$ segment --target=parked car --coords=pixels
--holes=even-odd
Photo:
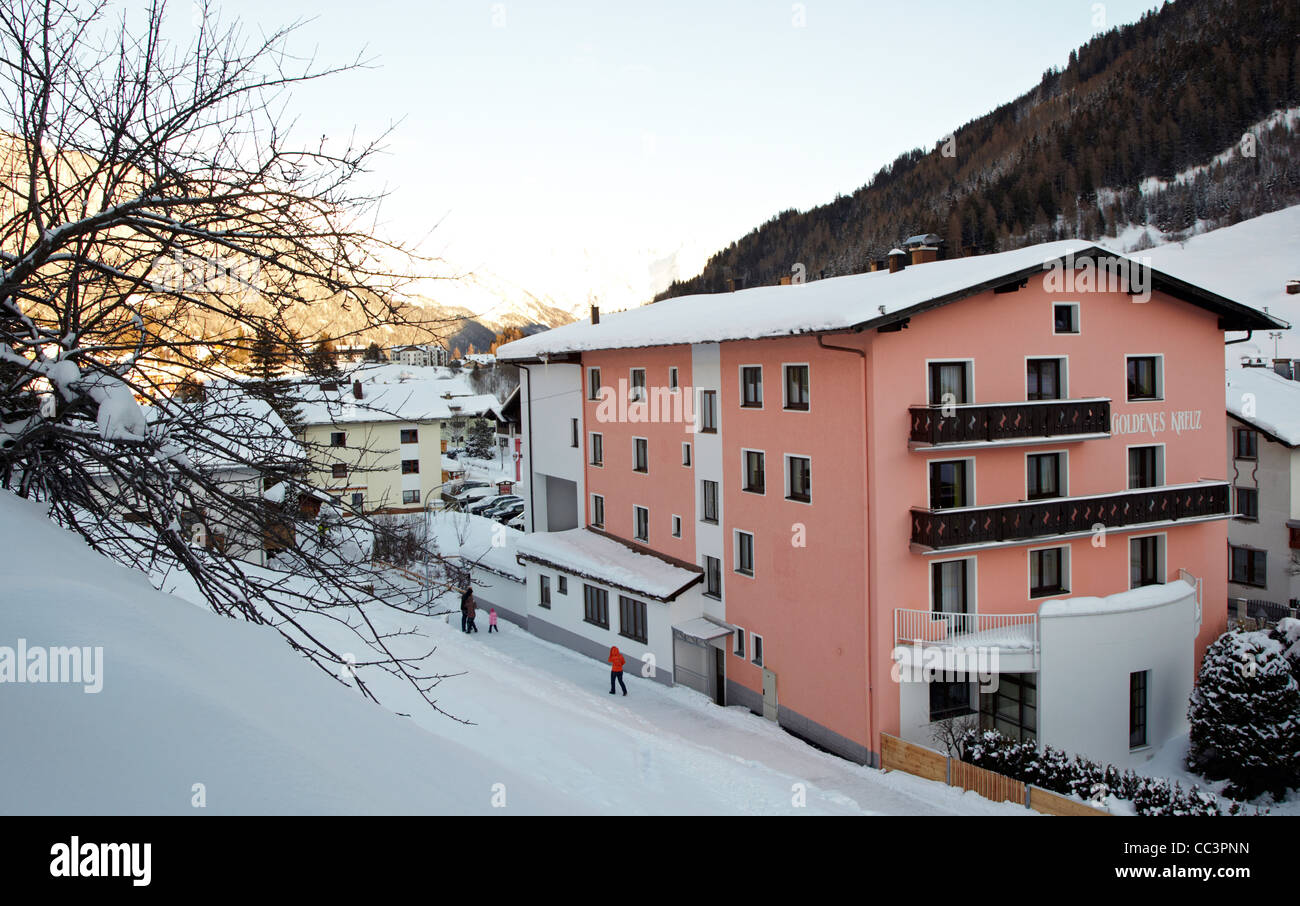
[[[507,527],[513,528],[519,531],[525,531],[525,518],[522,510],[518,515],[506,522]]]
[[[466,451],[466,449],[462,447],[453,447],[446,450],[443,454],[443,456],[453,459],[459,459]]]
[[[492,487],[487,481],[467,480],[462,483],[455,493],[449,495],[450,505],[463,510],[469,505],[488,497],[494,496]]]
[[[522,513],[524,509],[524,504],[522,500],[515,502],[510,502],[493,508],[485,514],[490,518],[498,522],[505,523]]]
[[[510,494],[499,494],[494,496],[485,497],[469,505],[467,509],[471,514],[487,515],[487,511],[505,503],[523,500],[516,495]]]

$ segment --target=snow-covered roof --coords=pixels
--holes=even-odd
[[[646,551],[642,553],[626,544],[585,528],[575,528],[568,531],[526,534],[519,540],[517,552],[521,559],[539,562],[576,575],[662,601],[671,600],[703,577],[699,567],[688,568]]]
[[[732,634],[734,630],[730,628],[703,617],[699,617],[673,626],[673,629],[688,637],[704,641],[708,641]]]
[[[1155,584],[1132,589],[1103,597],[1084,596],[1046,601],[1040,605],[1038,613],[1040,618],[1083,616],[1114,614],[1147,609],[1174,603],[1193,595],[1196,590],[1188,583],[1180,579],[1163,584]]]
[[[320,380],[300,379],[295,388],[301,421],[307,425],[396,421],[405,422],[420,422],[449,419],[455,416],[499,416],[499,403],[494,395],[474,392],[466,377],[444,368],[423,368],[416,370],[394,362],[362,365],[338,380],[336,389],[322,390]],[[360,381],[363,397],[357,400],[353,392],[353,381]]]
[[[466,513],[433,511],[428,514],[429,535],[435,541],[438,552],[445,557],[460,557],[467,562],[520,581],[527,578],[515,555],[516,546],[523,533],[481,516]],[[497,539],[504,539],[504,544],[495,543]]]
[[[1226,382],[1226,410],[1234,417],[1263,431],[1291,447],[1300,446],[1300,382],[1286,379],[1268,368],[1254,367],[1228,370]]]
[[[616,313],[603,314],[596,326],[586,319],[511,342],[496,351],[499,360],[520,360],[592,350],[696,343],[838,331],[889,324],[920,310],[955,301],[1015,279],[1024,279],[1069,256],[1081,257],[1093,253],[1122,259],[1128,257],[1085,240],[1063,240],[995,254],[938,261],[908,267],[896,273],[880,271],[778,286],[764,286],[728,293],[682,296]],[[1152,275],[1164,290],[1180,294],[1232,317],[1234,321],[1261,329],[1275,325],[1261,312],[1234,302],[1234,296],[1203,292],[1197,285],[1177,285],[1181,277],[1160,272]],[[1142,262],[1129,258],[1135,268]]]

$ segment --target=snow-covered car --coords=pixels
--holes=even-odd
[[[484,481],[469,480],[462,483],[456,491],[449,495],[450,506],[464,510],[469,505],[488,497],[497,496],[493,494],[493,488],[488,482]]]
[[[498,522],[505,523],[522,513],[524,509],[524,505],[523,501],[514,501],[493,508],[485,514],[490,518]]]
[[[471,504],[467,507],[467,511],[473,514],[482,515],[487,515],[487,511],[503,504],[521,499],[517,495],[509,494],[498,494],[482,498]]]
[[[525,517],[522,510],[518,515],[506,522],[507,527],[513,528],[520,531],[525,531]]]

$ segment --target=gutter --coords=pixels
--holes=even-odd
[[[865,665],[867,681],[867,745],[869,766],[878,767],[880,762],[879,747],[876,742],[874,717],[875,707],[873,672],[875,666],[872,642],[872,627],[874,616],[873,602],[877,599],[872,587],[876,576],[873,539],[870,522],[873,514],[870,502],[871,492],[870,416],[868,386],[867,354],[864,350],[851,347],[828,345],[823,334],[817,334],[818,344],[823,349],[854,353],[861,358],[863,398],[864,482],[864,542],[866,546],[866,555],[864,559],[867,575],[863,586],[867,596],[865,619],[867,660]]]
[[[533,463],[533,453],[532,432],[533,420],[531,408],[532,388],[532,382],[530,366],[520,363],[515,363],[517,367],[521,369],[528,375],[529,390],[527,406],[528,422],[527,442],[528,446],[527,452],[529,463],[528,475],[529,493],[528,499],[529,527],[530,533],[535,531],[535,514],[534,491],[535,485]]]

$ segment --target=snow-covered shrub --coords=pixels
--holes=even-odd
[[[1189,709],[1190,731],[1189,767],[1208,778],[1229,780],[1225,792],[1232,797],[1252,798],[1266,792],[1282,797],[1287,787],[1300,786],[1300,690],[1287,649],[1294,647],[1288,636],[1300,633],[1300,627],[1286,626],[1273,631],[1231,631],[1219,637],[1206,651]]]

